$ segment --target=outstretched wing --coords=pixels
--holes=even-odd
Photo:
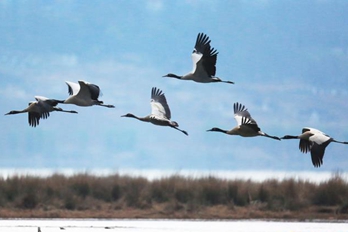
[[[212,48],[211,49],[210,43],[211,41],[207,35],[203,33],[199,33],[196,40],[195,48],[192,54],[193,66],[193,72],[197,72],[201,73],[204,70],[211,78],[211,76],[215,76],[216,70],[216,65],[215,67],[218,53],[216,49]]]
[[[312,145],[313,147],[313,142],[305,139],[300,139],[299,146],[300,151],[304,153],[306,153],[310,151],[311,151]]]
[[[82,98],[91,98],[91,92],[89,86],[88,86],[89,84],[83,81],[78,81],[80,88],[79,92],[76,94]]]
[[[238,126],[242,125],[243,124],[242,119],[245,118],[244,121],[244,123],[246,119],[249,119],[250,123],[248,124],[255,124],[257,125],[256,121],[253,119],[245,106],[237,102],[235,103],[234,104],[234,117],[236,121]]]
[[[311,151],[313,158],[313,150],[312,152],[313,147],[315,147],[314,149],[318,150],[318,145],[324,143],[321,140],[326,138],[326,135],[322,132],[316,129],[307,127],[304,127],[302,130],[302,134],[309,133],[310,133],[310,137],[307,139],[300,139],[299,146],[300,151],[304,153],[310,152]]]
[[[171,113],[164,94],[161,90],[155,87],[153,87],[151,93],[151,106],[152,110],[151,114],[155,115],[159,117],[170,119],[171,117]]]
[[[38,125],[39,125],[39,121],[41,116],[40,115],[39,113],[35,112],[29,112],[28,115],[28,122],[30,126],[35,127]]]
[[[30,126],[35,127],[38,125],[41,118],[44,119],[48,118],[50,114],[49,113],[51,106],[50,106],[46,103],[43,101],[40,100],[36,102],[30,102],[29,105],[30,110],[28,110],[28,122]]]
[[[308,131],[312,132],[314,134],[321,134],[325,135],[325,133],[317,129],[308,127],[304,127],[302,130],[302,133],[304,133]]]
[[[252,118],[242,117],[241,120],[241,125],[239,126],[245,126],[249,128],[250,128],[256,132],[259,132],[260,130],[260,129],[256,123],[256,122],[251,119]]]
[[[205,50],[206,50],[206,46],[210,44],[211,41],[210,41],[208,36],[207,35],[203,33],[199,33],[197,36],[196,42],[195,44],[195,48],[194,46],[195,50],[194,49],[193,53],[197,53],[204,54]]]
[[[323,145],[319,145],[315,143],[313,143],[313,146],[311,148],[311,156],[312,162],[315,167],[320,167],[323,163],[323,158],[326,146]]]
[[[65,102],[61,100],[51,99],[48,98],[43,96],[35,96],[35,98],[38,102],[40,101],[44,102],[49,105],[53,107],[58,105],[58,103],[62,103]]]
[[[66,83],[68,86],[68,91],[69,95],[77,95],[80,89],[80,85],[77,83],[72,82],[68,81],[66,81]]]
[[[40,100],[37,102],[37,106],[40,112],[41,116],[41,118],[45,119],[49,117],[49,112],[52,111],[53,107],[45,101]]]
[[[307,139],[309,140],[301,139],[300,142],[299,147],[302,152],[306,153],[310,151],[311,153],[311,158],[312,162],[315,167],[320,167],[323,163],[323,159],[326,147],[333,140],[332,138],[321,131],[313,128],[306,127],[302,129],[302,133],[309,133],[312,135]]]
[[[33,97],[37,100],[35,101],[41,101],[39,100],[44,101],[49,100],[49,98],[42,96],[37,96],[39,95]]]
[[[218,53],[216,49],[212,48],[210,48],[210,44],[209,46],[207,46],[205,51],[201,60],[203,64],[203,66],[206,72],[211,76],[215,76],[216,72],[216,67],[217,55]]]
[[[96,84],[86,83],[89,89],[91,95],[91,99],[94,100],[98,100],[99,97],[101,93],[100,90],[99,86],[95,85]]]

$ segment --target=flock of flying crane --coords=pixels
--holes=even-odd
[[[234,105],[234,117],[238,125],[230,130],[225,130],[215,127],[207,131],[221,132],[230,135],[238,135],[244,137],[248,137],[263,136],[277,140],[286,139],[300,139],[299,144],[300,151],[304,153],[310,152],[313,165],[319,168],[323,163],[323,158],[326,147],[332,142],[348,144],[348,142],[344,142],[338,141],[318,130],[313,128],[303,127],[301,135],[286,135],[281,138],[269,135],[261,131],[256,122],[252,117],[245,106],[237,102]],[[98,105],[114,109],[114,105],[106,105],[97,98],[100,96],[100,89],[97,85],[83,81],[76,83],[66,81],[70,96],[65,100],[50,99],[42,96],[35,96],[36,101],[30,102],[28,107],[23,110],[14,110],[4,115],[9,115],[23,113],[28,113],[29,126],[36,127],[39,123],[40,119],[45,119],[49,117],[49,113],[55,111],[71,113],[78,113],[75,111],[64,110],[56,106],[59,104],[73,104],[79,106],[89,106]],[[197,37],[194,49],[192,53],[193,66],[193,71],[183,76],[170,73],[162,77],[176,78],[182,80],[191,80],[202,83],[221,82],[231,84],[235,83],[231,81],[225,81],[215,76],[216,70],[217,50],[210,46],[211,41],[207,35],[203,33],[199,33]],[[171,113],[164,94],[160,89],[153,87],[151,93],[151,114],[144,117],[139,117],[130,113],[120,116],[134,118],[144,122],[149,122],[156,125],[163,126],[168,126],[188,135],[188,133],[180,128],[177,122],[171,120]]]

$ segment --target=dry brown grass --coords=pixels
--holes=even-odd
[[[219,219],[269,218],[286,219],[348,219],[348,183],[338,175],[333,176],[330,180],[319,184],[294,179],[276,180],[271,179],[260,183],[247,180],[229,180],[217,178],[212,176],[199,178],[184,177],[177,175],[150,181],[142,177],[121,176],[117,174],[104,177],[95,176],[85,173],[68,177],[58,174],[44,178],[29,176],[15,176],[5,179],[0,179],[0,217],[5,218],[21,217],[32,218],[38,217],[43,218],[186,218]]]

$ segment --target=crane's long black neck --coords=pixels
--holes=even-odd
[[[175,74],[171,73],[168,74],[162,77],[169,77],[173,78],[182,79],[183,77],[184,76],[179,76]]]
[[[149,118],[145,117],[145,118],[138,117],[133,114],[129,113],[125,114],[127,115],[123,115],[120,117],[125,117],[134,118],[141,121],[148,122],[149,122]]]
[[[5,114],[6,115],[18,114],[22,113],[26,113],[28,111],[24,110],[13,110]]]
[[[229,131],[225,130],[218,128],[215,127],[209,130],[206,131],[211,131],[224,133],[227,134],[228,132]]]
[[[277,140],[282,140],[280,138],[276,136],[272,136],[265,133],[264,132],[264,136],[270,138]]]
[[[54,99],[55,102],[62,104],[64,103],[64,100],[58,100]]]
[[[280,138],[281,139],[299,139],[299,137],[297,136],[290,135],[286,135]]]

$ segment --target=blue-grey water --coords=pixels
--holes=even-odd
[[[161,231],[168,232],[206,232],[210,231],[217,232],[231,231],[236,232],[348,232],[348,221],[320,222],[293,222],[273,221],[251,220],[220,220],[216,221],[206,220],[125,220],[92,220],[88,219],[84,220],[67,220],[35,219],[31,220],[15,219],[9,220],[5,219],[0,221],[0,232],[37,232],[39,227],[42,232],[50,232],[57,231],[64,232],[95,232],[99,231],[108,232],[157,232]]]

